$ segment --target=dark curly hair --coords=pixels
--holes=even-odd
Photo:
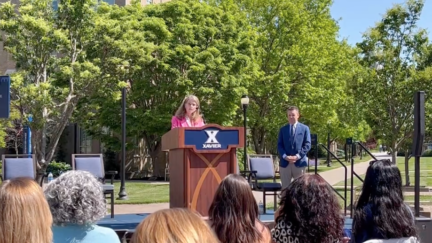
[[[259,242],[263,239],[261,233],[256,226],[259,221],[259,214],[258,207],[249,184],[248,181],[241,176],[236,174],[229,174],[221,182],[215,194],[214,199],[209,209],[209,218],[212,226],[221,243],[250,243]]]
[[[282,191],[280,204],[281,208],[279,216],[276,218],[276,222],[283,220],[287,224],[291,223],[293,232],[298,233],[299,240],[303,243],[334,243],[343,237],[343,229],[344,221],[340,211],[341,209],[336,196],[331,188],[321,176],[312,174],[304,174],[292,182],[287,188]]]
[[[381,160],[371,161],[366,173],[362,191],[356,206],[353,219],[353,232],[354,236],[363,232],[371,232],[375,229],[384,239],[409,237],[413,236],[417,237],[415,225],[412,213],[406,204],[405,206],[402,190],[402,181],[400,171],[396,165],[392,164],[389,159]],[[366,207],[370,208],[370,220],[367,220]]]

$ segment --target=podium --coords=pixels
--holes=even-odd
[[[203,127],[195,127],[175,128],[168,132],[162,136],[162,150],[169,151],[170,194],[170,208],[180,207],[185,208],[189,208],[199,213],[203,216],[208,216],[208,210],[212,201],[217,188],[221,181],[226,175],[237,172],[236,148],[240,147],[244,147],[243,133],[244,129],[240,127],[224,127],[214,124],[209,124]]]

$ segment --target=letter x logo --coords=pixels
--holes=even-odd
[[[208,143],[213,144],[217,144],[219,143],[216,138],[216,134],[217,135],[219,131],[217,130],[205,130],[206,134],[207,132],[208,138],[206,142],[205,141],[206,145]]]

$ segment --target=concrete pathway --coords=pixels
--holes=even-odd
[[[345,171],[344,167],[340,167],[335,169],[319,173],[330,185],[334,185],[344,180]],[[366,162],[365,162],[354,164],[354,172],[359,175],[361,175],[365,174],[369,165],[369,161],[368,161]],[[384,151],[380,153],[371,153],[378,159],[391,159],[391,156],[387,155]],[[346,164],[347,168],[347,179],[351,179],[351,164]]]
[[[135,204],[131,204],[115,205],[115,214],[120,214],[143,213],[152,213],[159,210],[169,208],[169,203],[155,203],[153,204],[141,204],[137,205]],[[344,180],[344,168],[342,167],[319,173],[329,184],[334,185]],[[359,175],[365,174],[366,171],[369,165],[369,162],[364,162],[360,163],[354,164],[354,171]],[[254,191],[253,193],[255,198],[257,202],[263,201],[263,196],[262,192]],[[390,156],[385,153],[372,153],[377,159],[381,159],[390,158]],[[347,163],[347,179],[351,179],[351,165]],[[266,196],[266,203],[268,204],[274,202],[274,196]],[[168,184],[168,182],[149,182],[147,183],[164,184]]]

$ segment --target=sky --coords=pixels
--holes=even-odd
[[[394,6],[394,4],[405,3],[405,0],[334,0],[333,6],[331,8],[331,13],[333,18],[338,21],[340,29],[339,34],[339,39],[347,39],[349,44],[354,45],[362,40],[362,34],[381,20],[386,11]],[[432,40],[432,0],[425,0],[425,2],[418,26],[428,30],[430,40]]]

